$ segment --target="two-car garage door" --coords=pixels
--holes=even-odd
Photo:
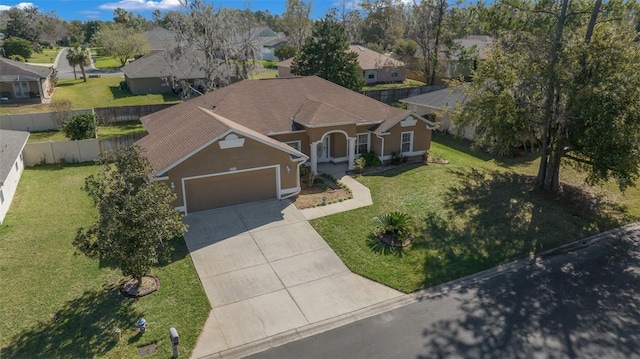
[[[184,180],[185,191],[186,209],[188,213],[262,200],[277,198],[277,178],[276,167],[267,168],[245,171],[231,172],[209,176],[189,179]]]

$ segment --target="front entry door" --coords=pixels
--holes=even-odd
[[[324,137],[323,141],[318,143],[317,146],[318,163],[325,162],[329,162],[330,158],[329,149],[329,144],[330,144],[329,140],[329,136],[325,136],[327,137]]]

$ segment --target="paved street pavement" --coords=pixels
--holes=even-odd
[[[415,303],[251,356],[251,358],[605,358],[640,358],[640,224],[637,223],[581,242],[538,258],[534,262],[522,261],[509,265],[507,270],[492,270],[473,279],[463,280],[464,285],[450,284],[430,289],[418,294]]]
[[[66,59],[67,49],[63,49],[59,53],[55,63],[56,67],[58,71],[58,78],[63,79],[74,78],[74,72],[72,67],[68,63]],[[93,62],[90,67],[85,69],[87,76],[93,75],[108,76],[124,76],[122,72],[120,71],[99,70],[94,67]],[[79,68],[76,68],[76,73],[78,77],[83,76]]]

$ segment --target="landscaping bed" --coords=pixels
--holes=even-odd
[[[301,180],[301,192],[293,201],[294,205],[299,209],[311,208],[314,207],[343,201],[352,198],[351,192],[338,184],[336,180],[327,176],[316,176],[312,185],[310,187],[308,182],[302,179]]]

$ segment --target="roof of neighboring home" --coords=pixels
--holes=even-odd
[[[156,27],[152,29],[144,32],[143,31],[142,36],[148,40],[149,46],[151,51],[165,50],[168,49],[173,48],[176,42],[175,35],[170,31],[161,27]]]
[[[435,91],[412,97],[400,100],[400,102],[424,106],[442,110],[455,111],[455,106],[458,104],[463,105],[467,99],[463,87],[451,87],[436,91]]]
[[[0,188],[8,176],[16,160],[23,149],[29,137],[29,132],[21,131],[6,130],[0,129]]]
[[[170,121],[164,121],[151,129],[148,135],[135,143],[146,149],[146,155],[155,169],[161,174],[180,163],[205,147],[221,139],[230,132],[235,132],[283,151],[295,157],[307,158],[307,156],[291,147],[219,115],[208,109],[196,106],[187,118],[174,118]]]
[[[46,68],[33,65],[26,64],[21,62],[9,59],[0,57],[0,76],[5,77],[5,76],[9,77],[14,78],[21,76],[25,76],[29,79],[24,80],[32,80],[36,79],[47,78],[51,74],[52,70]]]
[[[196,79],[205,77],[204,71],[200,69],[195,56],[183,56],[180,60],[172,61],[169,51],[162,50],[140,58],[131,62],[122,68],[122,72],[129,78],[148,78],[167,77],[172,75],[184,78]]]
[[[364,70],[384,68],[385,67],[405,67],[404,63],[400,61],[374,51],[361,46],[353,45],[349,45],[349,51],[354,52],[358,54],[358,60],[360,68]],[[293,58],[291,58],[278,62],[276,65],[280,67],[290,68],[292,64]]]
[[[157,150],[153,156],[160,157],[161,147],[172,153],[179,153],[184,156],[224,131],[219,124],[199,108],[209,109],[213,113],[221,116],[264,136],[294,131],[307,127],[327,127],[343,124],[370,125],[369,130],[377,134],[385,133],[393,126],[407,117],[412,115],[411,111],[393,107],[315,76],[256,80],[244,80],[166,109],[141,118],[143,124],[152,137],[147,136],[141,140],[141,144]],[[162,144],[153,144],[154,138],[158,139],[171,136],[171,141],[162,141]],[[170,159],[154,160],[156,164],[165,164]]]
[[[402,62],[377,52],[361,46],[355,45],[350,45],[349,47],[350,51],[357,53],[358,55],[359,66],[364,70],[381,68],[388,67],[402,67],[406,65]]]

